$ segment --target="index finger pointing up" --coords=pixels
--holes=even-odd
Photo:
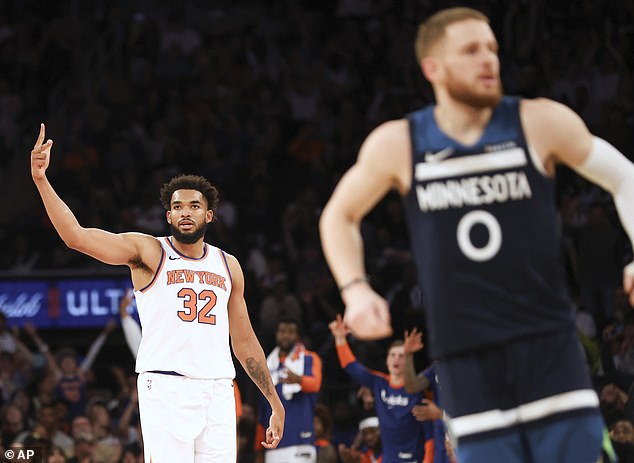
[[[45,134],[45,127],[44,123],[41,123],[40,126],[40,131],[38,137],[34,146],[34,149],[40,147],[42,144],[44,140]]]

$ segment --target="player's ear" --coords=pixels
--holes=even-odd
[[[172,221],[171,223],[171,211],[166,211],[166,219],[167,223],[171,225]]]
[[[426,79],[431,83],[436,82],[439,78],[441,74],[441,69],[437,60],[433,56],[429,56],[422,59],[420,63],[423,74]]]
[[[206,223],[211,223],[214,217],[214,212],[211,210],[207,210],[206,213]]]

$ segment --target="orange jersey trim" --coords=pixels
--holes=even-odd
[[[264,449],[264,447],[261,443],[265,441],[265,430],[264,426],[260,423],[258,423],[256,427],[254,440],[254,444],[255,450],[256,450],[260,451]]]
[[[305,375],[301,377],[301,386],[302,392],[309,393],[316,393],[320,391],[322,380],[322,362],[320,358],[316,353],[309,351],[305,351],[305,355],[309,355],[313,358],[312,367],[312,376]]]
[[[241,417],[243,412],[242,408],[242,404],[241,393],[237,383],[234,379],[233,381],[233,385],[235,402],[236,406],[236,417]]]
[[[314,444],[315,444],[316,447],[325,447],[329,445],[330,445],[330,441],[322,437],[322,438],[317,439]]]
[[[430,439],[425,442],[425,454],[424,456],[423,463],[433,463],[434,457],[434,439]]]
[[[352,363],[356,361],[356,358],[347,342],[341,345],[336,345],[336,348],[341,367],[345,368]],[[369,372],[374,375],[379,376],[387,380],[390,384],[390,386],[395,388],[404,387],[403,385],[399,386],[394,386],[390,381],[390,376],[383,372],[371,369],[364,367]]]
[[[346,368],[350,364],[356,361],[356,358],[352,352],[348,343],[344,343],[346,344],[336,345],[337,354],[342,368]]]
[[[144,288],[140,289],[140,292],[145,292],[151,288],[153,286],[157,279],[164,265],[165,259],[165,251],[161,245],[161,257],[158,268],[157,269],[152,279]]]
[[[387,380],[389,384],[392,388],[396,389],[404,387],[404,384],[400,385],[401,386],[395,385],[390,380],[390,376],[384,372],[367,368],[368,372],[369,372],[375,375],[383,378]]]

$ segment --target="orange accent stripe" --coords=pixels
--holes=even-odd
[[[260,443],[264,441],[265,441],[265,436],[266,434],[264,426],[260,423],[259,422],[256,426],[254,442],[254,448],[256,451],[263,450],[264,446]]]
[[[232,275],[228,267],[228,265],[225,253],[219,248],[217,248],[225,267],[228,276],[231,283],[232,285]]]
[[[161,255],[161,259],[158,267],[150,283],[140,290],[140,292],[145,292],[151,288],[154,284],[158,278],[158,276],[160,273],[164,265],[165,259],[165,251],[161,245],[162,254]]]
[[[330,445],[330,443],[327,439],[323,438],[318,438],[320,439],[315,440],[315,446],[320,447],[325,447],[329,445]]]
[[[234,379],[233,381],[234,395],[236,406],[236,415],[237,417],[241,417],[243,412],[241,395],[240,390],[236,381]]]
[[[171,241],[169,237],[164,237],[166,241],[173,250],[182,258],[186,260],[194,261],[198,261],[202,260],[206,258],[208,253],[208,244],[203,242],[203,255],[199,258],[195,258],[187,256],[178,251]]]
[[[434,439],[430,439],[426,441],[424,445],[425,451],[423,463],[433,463],[434,459],[435,448],[434,447]]]
[[[356,358],[352,352],[348,343],[340,345],[336,345],[336,348],[341,367],[344,368],[355,361],[356,361]]]
[[[390,377],[389,375],[381,371],[376,370],[372,369],[366,369],[372,374],[381,377],[387,380],[390,386],[391,387],[395,388],[404,387],[404,385],[399,386],[395,386],[389,381]]]
[[[306,351],[304,355],[309,355],[313,358],[312,371],[312,376],[305,375],[301,377],[301,388],[303,392],[308,393],[316,393],[320,391],[322,380],[322,362],[319,356],[315,353],[311,351]]]

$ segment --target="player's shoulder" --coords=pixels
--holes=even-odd
[[[411,147],[409,127],[409,123],[407,119],[403,118],[384,122],[372,130],[365,140],[361,148],[359,155],[359,160],[364,161],[370,161],[374,164],[378,163],[381,169],[400,169],[399,159],[407,159],[410,153]],[[385,162],[387,152],[393,162],[386,164]]]
[[[225,261],[228,268],[232,275],[237,273],[242,274],[242,269],[239,261],[237,257],[229,253],[218,247],[215,247],[221,256]]]
[[[548,98],[542,97],[529,99],[525,98],[521,99],[521,111],[523,117],[527,117],[536,118],[548,122],[558,119],[571,117],[575,117],[576,113],[570,108],[564,104]]]
[[[119,234],[125,239],[137,241],[146,243],[155,244],[160,244],[160,239],[163,237],[159,237],[140,232],[123,232]]]
[[[366,141],[371,141],[377,143],[388,143],[408,141],[409,135],[409,121],[405,118],[400,118],[387,121],[382,123],[373,129],[368,136]],[[403,136],[405,136],[405,140],[403,140]]]
[[[521,99],[521,116],[522,122],[532,139],[533,136],[546,137],[551,136],[557,139],[569,137],[571,133],[579,133],[584,131],[585,125],[579,115],[565,104],[546,98],[537,98],[533,99]]]
[[[139,232],[124,232],[120,233],[120,237],[132,244],[139,250],[141,257],[146,257],[149,255],[161,255],[163,247],[161,243],[161,239],[162,238]]]

